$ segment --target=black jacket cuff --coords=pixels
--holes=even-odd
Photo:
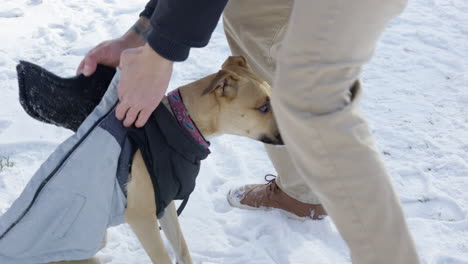
[[[145,7],[145,9],[139,14],[140,18],[142,16],[147,18],[150,19],[154,11],[154,8],[149,7]]]
[[[139,16],[141,17],[142,16],[147,18],[150,19],[152,15],[153,14],[158,2],[158,0],[150,0],[145,7],[145,9],[141,12]]]
[[[152,30],[148,37],[147,41],[150,47],[161,56],[171,61],[184,61],[188,58],[190,50],[190,46],[183,45],[172,40],[166,37],[161,34],[156,30]]]

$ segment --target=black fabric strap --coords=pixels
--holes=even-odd
[[[180,216],[184,209],[188,201],[190,196],[187,196],[182,202],[177,210],[178,217],[179,216]]]

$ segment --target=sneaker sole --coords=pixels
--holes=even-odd
[[[241,202],[237,199],[233,198],[231,194],[230,190],[227,196],[227,199],[230,205],[233,207],[255,211],[267,211],[276,210],[280,212],[290,219],[297,220],[303,222],[307,220],[311,220],[313,218],[309,217],[301,217],[296,215],[292,213],[279,208],[263,207],[254,207],[240,203]]]

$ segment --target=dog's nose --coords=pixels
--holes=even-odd
[[[284,145],[284,143],[280,133],[279,133],[276,135],[277,143],[278,141],[277,145]]]
[[[272,139],[265,135],[264,135],[258,140],[260,141],[267,144],[274,144],[274,141]]]
[[[268,144],[277,145],[284,145],[281,135],[278,133],[279,134],[275,135],[274,139],[271,138],[265,135],[262,136],[259,140],[264,143]]]

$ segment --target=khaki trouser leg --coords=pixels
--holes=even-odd
[[[251,68],[271,85],[275,71],[278,52],[291,13],[293,0],[256,0],[253,2],[249,0],[230,0],[224,12],[224,26],[229,45],[233,55],[240,55],[245,56]],[[320,203],[317,197],[305,183],[296,170],[285,147],[276,147],[269,145],[265,145],[268,154],[278,174],[277,183],[282,190],[292,197],[302,202],[314,204]]]
[[[272,102],[281,132],[293,161],[299,173],[307,184],[313,188],[350,248],[353,263],[380,264],[406,264],[419,263],[418,258],[403,215],[401,207],[367,125],[357,105],[360,94],[360,87],[357,81],[362,65],[371,58],[377,41],[389,20],[400,12],[405,4],[405,0],[356,0],[352,1],[332,0],[296,0],[294,6],[278,59],[278,66],[273,88]]]
[[[279,64],[279,70],[274,87],[273,103],[282,133],[298,171],[286,168],[293,164],[284,150],[276,153],[270,149],[269,153],[283,183],[282,189],[292,196],[305,202],[316,199],[314,197],[298,198],[311,191],[304,190],[292,191],[295,185],[304,185],[303,181],[314,188],[349,246],[354,263],[418,263],[418,258],[404,220],[401,209],[365,121],[356,105],[360,92],[359,84],[355,86],[353,97],[349,89],[357,80],[361,66],[371,58],[377,40],[389,19],[400,12],[405,3],[401,1],[347,1],[325,0],[296,1],[293,17],[286,39],[282,42],[285,27],[290,19],[292,1],[268,0],[247,1],[243,0],[231,0],[225,12],[224,22],[227,37],[233,54],[246,56],[253,69],[271,83],[275,72],[275,64],[280,44],[284,46]],[[291,190],[285,186],[284,182],[293,182]],[[285,156],[289,162],[284,162]]]

